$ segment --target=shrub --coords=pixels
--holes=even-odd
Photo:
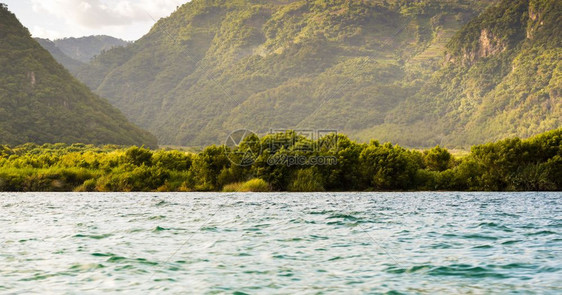
[[[152,154],[150,150],[140,147],[142,148],[136,147],[130,147],[125,153],[125,162],[128,163],[138,166],[144,165],[149,166],[151,165]]]
[[[76,192],[92,192],[96,191],[96,187],[97,181],[96,179],[88,179],[81,185],[74,190]]]
[[[324,191],[323,179],[319,173],[313,168],[302,170],[297,170],[289,185],[288,190],[294,192],[313,192]]]
[[[263,180],[255,178],[243,183],[241,182],[234,183],[224,186],[223,191],[224,192],[267,192],[271,190],[269,184]]]

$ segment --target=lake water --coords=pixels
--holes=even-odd
[[[261,194],[171,193],[111,193],[103,194],[71,193],[67,194],[39,193],[30,194],[2,193],[0,199],[0,293],[108,293],[121,292],[135,294],[155,293],[262,294],[281,293],[286,294],[437,293],[454,294],[525,293],[562,294],[562,193],[279,193]]]

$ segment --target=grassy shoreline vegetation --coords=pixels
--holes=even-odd
[[[524,140],[513,138],[472,147],[470,154],[456,158],[446,149],[438,147],[423,151],[409,150],[396,145],[374,141],[368,144],[355,142],[343,135],[332,134],[316,141],[305,138],[292,131],[258,137],[254,135],[246,137],[234,150],[224,146],[208,146],[198,154],[176,150],[151,150],[141,147],[99,146],[79,144],[47,144],[43,145],[27,144],[12,147],[0,145],[0,191],[83,191],[116,192],[143,191],[301,191],[413,191],[417,190],[494,191],[511,191],[562,190],[562,129],[558,129]],[[271,159],[290,157],[328,157],[337,159],[337,163],[330,165],[291,165],[281,162],[272,165]],[[237,165],[233,163],[243,163],[248,154],[255,155],[247,165]],[[321,143],[326,140],[330,142],[337,140],[337,145],[326,146]],[[311,146],[319,147],[314,149],[302,148]]]

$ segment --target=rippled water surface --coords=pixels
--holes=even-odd
[[[0,195],[0,293],[103,293],[126,292],[135,294],[156,293],[258,294],[282,293],[329,294],[392,293],[471,293],[478,294],[501,293],[531,293],[562,294],[562,193],[414,193],[212,194],[137,194],[88,194],[80,193],[58,194],[42,193],[28,194],[6,193]]]

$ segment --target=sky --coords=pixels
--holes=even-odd
[[[56,39],[67,37],[78,37],[94,35],[107,35],[130,41],[136,40],[145,35],[159,18],[169,16],[177,7],[190,0],[0,0],[0,2],[8,5],[9,10],[15,14],[21,23],[29,29],[33,37]]]

